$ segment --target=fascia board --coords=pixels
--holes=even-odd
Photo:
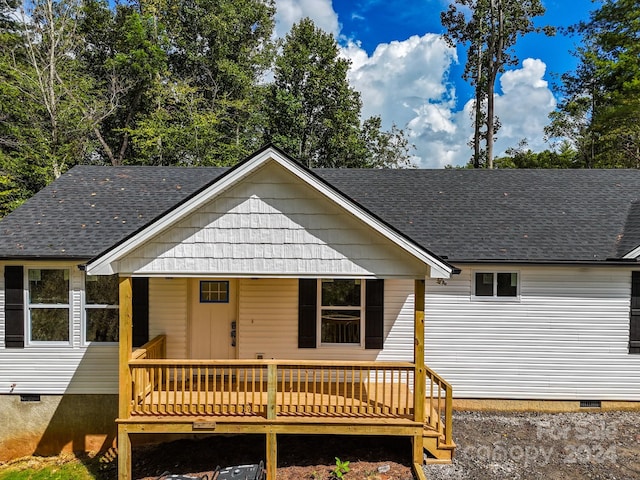
[[[640,246],[637,247],[626,254],[621,258],[628,259],[636,259],[639,255],[640,257]]]

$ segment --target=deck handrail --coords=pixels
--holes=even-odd
[[[453,413],[452,388],[450,384],[434,371],[426,366],[426,375],[429,387],[428,394],[426,398],[429,404],[428,413],[428,422],[431,427],[441,432],[444,436],[444,443],[448,445],[452,445],[452,417]],[[442,422],[442,414],[444,408],[444,425]]]
[[[129,365],[134,382],[131,407],[133,415],[225,415],[260,416],[270,420],[283,416],[305,416],[391,418],[413,419],[414,397],[410,392],[416,367],[410,362],[397,362],[276,360],[272,359],[246,360],[131,359]]]
[[[130,365],[147,366],[183,365],[188,366],[192,365],[196,366],[215,365],[254,366],[262,365],[266,366],[270,365],[291,366],[328,367],[369,367],[374,368],[379,367],[380,369],[397,367],[404,368],[415,368],[414,364],[410,362],[397,362],[387,361],[383,362],[375,361],[338,361],[306,360],[248,359],[218,360],[220,359],[152,359],[142,358],[136,359],[132,358],[129,362]]]
[[[131,356],[131,360],[142,359],[161,359],[166,357],[166,335],[158,335],[132,352]]]

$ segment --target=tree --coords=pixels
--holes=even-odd
[[[104,163],[115,165],[136,161],[136,152],[132,151],[130,143],[131,133],[139,119],[146,117],[151,109],[156,85],[164,80],[167,70],[167,43],[163,35],[163,29],[153,16],[141,14],[134,5],[118,4],[112,9],[106,0],[84,0],[79,23],[79,31],[84,40],[84,45],[77,51],[77,55],[103,95],[104,102],[108,107],[100,118],[96,118],[93,132],[99,144],[96,152]]]
[[[167,74],[155,88],[156,92],[152,113],[130,132],[146,163],[180,163],[203,165],[233,165],[257,147],[261,137],[261,79],[272,63],[274,49],[271,39],[274,23],[275,8],[272,0],[137,0],[142,15],[152,17],[158,26],[162,25],[167,42]],[[154,150],[148,148],[154,141],[157,146]],[[144,155],[155,151],[151,159]],[[154,134],[154,126],[159,128]],[[192,136],[184,135],[190,131]]]
[[[562,87],[563,96],[556,111],[551,114],[551,123],[545,131],[549,137],[567,138],[577,151],[584,167],[629,167],[640,168],[640,61],[640,45],[638,41],[640,34],[640,5],[634,0],[606,0],[600,8],[592,12],[589,20],[572,27],[568,30],[583,37],[582,45],[576,52],[579,62],[576,71],[563,74]]]
[[[486,157],[486,167],[493,168],[493,146],[495,134],[499,128],[499,122],[495,114],[494,103],[495,82],[499,73],[503,72],[506,66],[517,64],[517,58],[512,50],[519,37],[537,30],[532,19],[546,12],[539,0],[455,0],[441,15],[441,21],[446,30],[444,37],[451,46],[461,43],[469,44],[465,69],[464,78],[470,81],[475,88],[474,127],[474,137],[471,143],[474,148],[473,163],[476,168],[482,164],[482,156]],[[481,141],[485,141],[486,149],[483,153],[480,145]],[[544,28],[545,33],[552,34],[552,29]],[[485,130],[481,131],[483,123]]]
[[[368,119],[361,124],[361,102],[359,93],[348,84],[347,75],[350,63],[347,59],[340,57],[338,45],[334,37],[318,28],[307,18],[294,25],[284,41],[281,52],[275,60],[274,81],[267,88],[265,103],[265,123],[264,138],[266,142],[272,142],[291,153],[308,167],[349,167],[368,168],[401,167],[410,165],[410,152],[412,148],[403,131],[394,126],[389,133],[381,129],[382,119],[376,116]]]
[[[3,20],[3,40],[0,47],[2,79],[2,114],[0,158],[3,180],[3,213],[36,192],[71,166],[88,158],[92,149],[92,141],[89,135],[97,115],[104,110],[92,78],[84,71],[76,53],[83,41],[77,30],[79,2],[72,0],[36,0],[13,12],[12,18],[20,17],[8,23],[12,25],[7,30],[7,22]]]
[[[367,152],[366,162],[364,166],[368,168],[402,168],[413,167],[411,160],[411,155],[416,146],[409,143],[404,131],[393,124],[390,131],[382,131],[381,116],[374,116],[364,121],[362,127],[361,132]]]
[[[268,142],[273,142],[291,153],[309,167],[360,166],[366,159],[366,148],[360,134],[360,117],[361,103],[359,93],[350,87],[347,78],[349,61],[340,57],[337,44],[333,36],[316,27],[310,19],[306,18],[294,25],[285,39],[281,53],[275,60],[275,78],[268,91],[266,102],[266,124],[265,137]]]
[[[576,153],[568,142],[563,142],[557,151],[549,150],[545,150],[541,152],[534,152],[528,148],[527,140],[521,140],[516,148],[507,149],[506,156],[495,159],[495,168],[514,168],[523,169],[542,168],[547,169],[554,168],[558,169],[575,168],[580,166],[576,162]]]

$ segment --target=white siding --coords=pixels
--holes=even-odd
[[[365,224],[276,164],[269,164],[213,199],[197,211],[183,219],[118,262],[118,271],[144,275],[188,275],[311,276],[391,276],[408,277],[425,276],[428,272],[428,266],[410,255]]]
[[[81,290],[83,286],[83,273],[78,270],[75,264],[56,264],[50,263],[26,264],[25,269],[30,267],[35,268],[47,266],[53,266],[70,269],[70,275],[72,328],[71,333],[71,346],[26,346],[22,348],[4,348],[4,275],[0,276],[0,295],[2,295],[0,313],[0,393],[11,393],[11,385],[16,384],[13,393],[36,393],[40,394],[85,393],[114,394],[118,392],[118,347],[114,345],[83,345],[82,338],[83,307],[81,301]],[[0,269],[4,269],[4,265],[0,265]]]
[[[627,269],[598,267],[521,267],[510,270],[520,272],[520,301],[476,301],[471,298],[473,271],[493,271],[492,267],[463,267],[463,273],[448,279],[445,286],[432,281],[427,284],[426,307],[426,362],[453,385],[455,396],[461,398],[640,400],[640,355],[628,355],[630,292],[631,273]]]
[[[298,281],[294,279],[241,279],[240,284],[239,311],[239,357],[250,359],[261,353],[267,358],[286,359],[377,360],[396,360],[411,361],[413,354],[413,281],[401,280],[385,280],[385,350],[367,350],[361,347],[321,347],[313,349],[299,349],[297,345],[298,333]]]
[[[188,303],[188,279],[184,278],[167,279],[163,278],[150,278],[149,283],[149,339],[164,333],[167,337],[167,358],[188,358],[188,331],[187,327]]]

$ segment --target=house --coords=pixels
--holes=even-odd
[[[616,170],[539,171],[405,170],[308,170],[274,147],[265,147],[232,169],[77,166],[0,222],[0,256],[4,273],[0,290],[0,424],[10,425],[23,418],[25,427],[0,431],[0,451],[7,455],[89,449],[113,444],[117,417],[120,479],[130,478],[131,443],[147,434],[257,433],[266,435],[268,476],[274,479],[278,433],[398,435],[412,438],[417,475],[425,448],[436,461],[450,461],[454,447],[451,430],[451,405],[526,408],[579,408],[580,402],[600,402],[601,407],[640,407],[640,207],[640,171]]]

